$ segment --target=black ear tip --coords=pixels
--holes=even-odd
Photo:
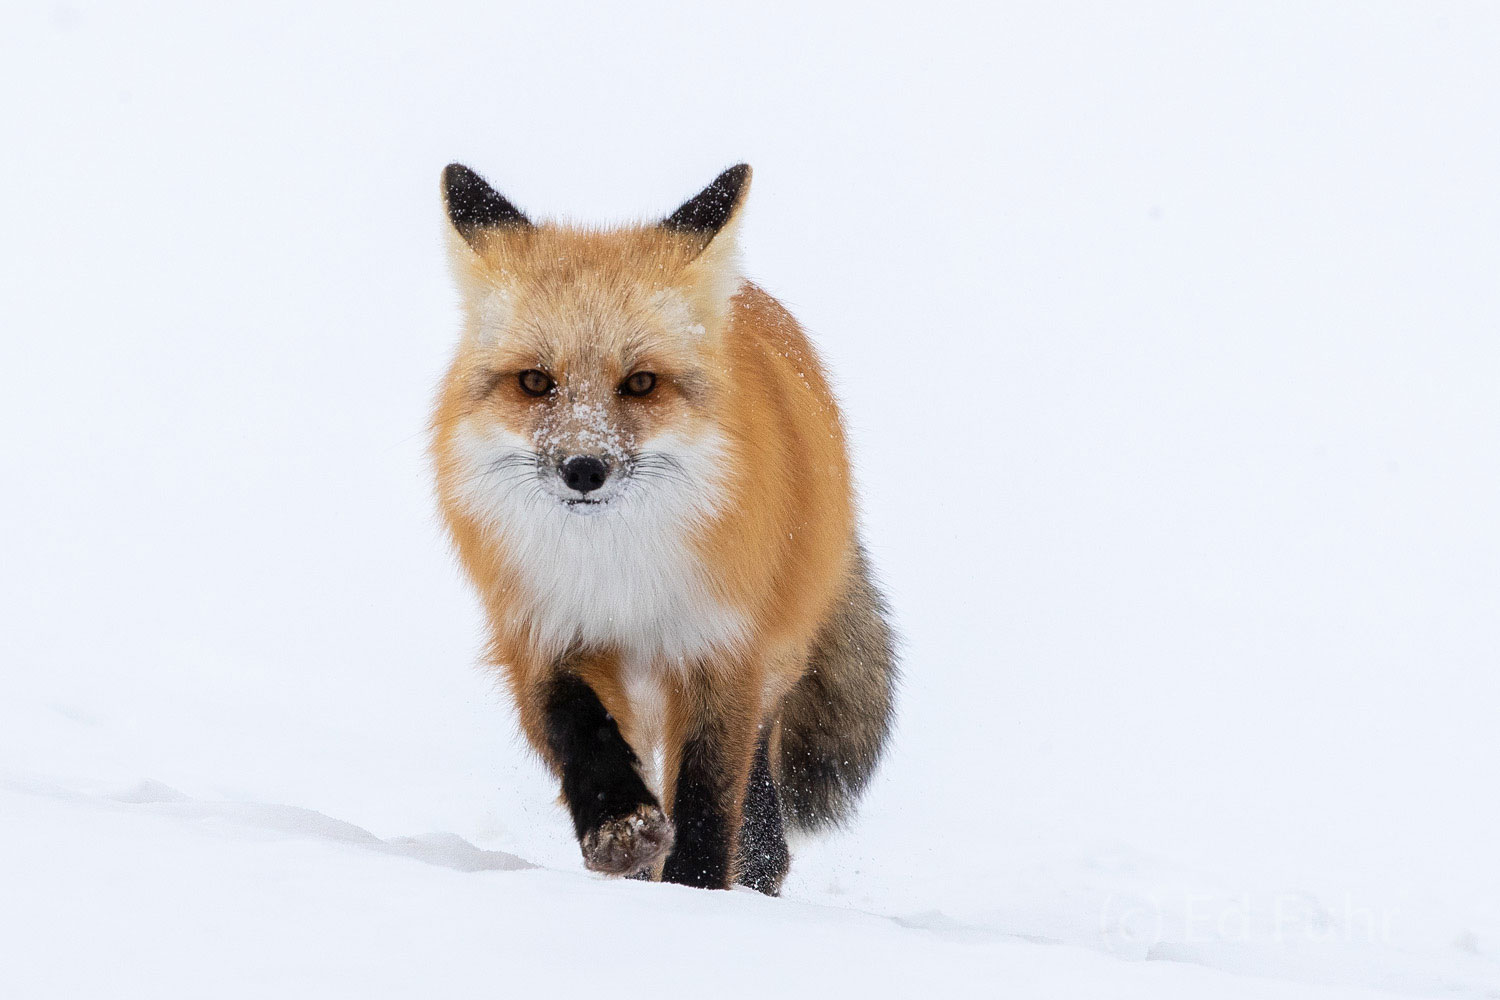
[[[737,205],[742,198],[745,189],[752,175],[752,169],[748,163],[740,163],[723,171],[708,188],[709,191],[717,191],[733,205]]]
[[[442,171],[442,187],[445,201],[450,204],[462,199],[465,194],[480,192],[489,187],[476,172],[461,163],[454,162],[447,165]]]
[[[712,183],[692,199],[681,206],[661,224],[665,227],[675,231],[699,234],[710,238],[726,225],[742,201],[751,170],[748,164],[740,163],[723,171]]]
[[[457,162],[446,165],[442,173],[442,187],[444,199],[450,219],[461,235],[468,239],[479,229],[502,226],[529,227],[530,223],[523,213],[497,192],[478,174],[466,166]]]

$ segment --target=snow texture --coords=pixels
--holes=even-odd
[[[0,373],[3,654],[0,673],[0,997],[449,997],[628,994],[797,996],[1240,997],[1500,997],[1500,184],[1500,15],[1493,4],[658,5],[174,6],[20,2],[7,5],[0,44],[0,289],[7,349]],[[789,304],[823,349],[849,415],[869,546],[905,635],[905,682],[893,750],[852,829],[800,846],[783,900],[604,879],[585,873],[553,787],[524,750],[495,681],[478,669],[480,618],[437,529],[424,450],[427,408],[459,327],[437,188],[446,162],[469,162],[529,214],[596,222],[662,215],[741,159],[756,167],[742,232],[746,272]]]

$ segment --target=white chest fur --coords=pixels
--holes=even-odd
[[[529,598],[532,632],[546,645],[561,649],[577,640],[588,646],[618,647],[636,661],[675,663],[733,642],[743,634],[743,620],[712,597],[701,564],[691,548],[688,525],[674,524],[657,513],[615,500],[621,507],[582,516],[553,503],[537,523],[507,533],[508,547]]]
[[[560,503],[546,492],[517,481],[514,467],[487,474],[508,444],[492,435],[471,434],[461,443],[469,468],[458,498],[498,535],[505,557],[526,593],[516,610],[528,616],[529,631],[542,647],[560,653],[573,643],[621,650],[631,663],[665,670],[718,650],[731,649],[745,637],[744,617],[715,598],[692,540],[695,531],[712,516],[723,447],[715,434],[695,442],[669,441],[652,443],[660,451],[670,450],[684,475],[628,482],[616,498],[599,509],[582,511]]]

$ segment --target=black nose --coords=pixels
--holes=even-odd
[[[608,474],[608,468],[604,462],[591,456],[569,458],[561,467],[562,478],[568,487],[583,493],[589,493],[599,488],[604,484]]]

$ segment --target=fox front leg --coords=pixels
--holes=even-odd
[[[750,693],[759,687],[745,679],[699,677],[689,679],[669,697],[668,788],[677,840],[663,867],[661,880],[703,888],[727,889],[736,875],[744,801],[757,740],[758,700]]]
[[[630,876],[651,870],[674,845],[674,827],[641,777],[638,758],[592,687],[576,674],[560,669],[548,680],[543,702],[546,743],[555,769],[560,776],[563,796],[572,819],[587,868],[610,875]]]

